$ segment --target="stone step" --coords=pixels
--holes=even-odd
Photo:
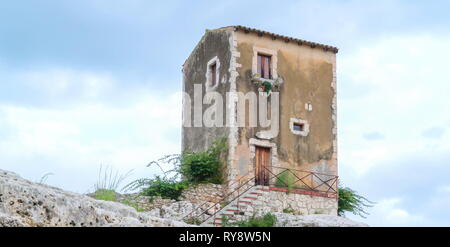
[[[252,201],[242,200],[243,199],[239,200],[239,203],[245,204],[249,205],[252,204]]]
[[[239,205],[239,206],[235,204],[233,205],[232,205],[228,208],[230,209],[238,211],[240,210],[241,211],[245,211],[247,207],[248,206],[243,205]]]
[[[220,213],[220,215],[222,215],[232,217],[236,215],[233,213],[234,214],[230,213]]]
[[[209,222],[206,224],[219,227],[223,225],[220,223]]]
[[[268,189],[271,187],[269,186],[265,186],[260,185],[253,187],[256,189]]]
[[[258,196],[262,196],[263,194],[264,193],[256,192],[250,192],[249,194]]]
[[[257,186],[252,188],[221,209],[216,215],[215,217],[211,219],[204,223],[205,225],[218,226],[222,226],[222,217],[225,216],[230,219],[234,219],[238,216],[249,216],[253,214],[252,212],[247,212],[249,206],[256,202],[261,198],[258,197],[264,196],[269,190],[269,186]]]
[[[225,210],[225,211],[230,212],[237,213],[241,211],[241,210],[230,208],[226,209]]]

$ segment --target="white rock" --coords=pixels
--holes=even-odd
[[[0,170],[0,226],[192,226],[182,222],[166,219],[159,218],[145,213],[139,213],[133,208],[117,202],[100,201],[93,198],[46,185],[31,182],[20,177],[14,173]]]
[[[21,218],[13,216],[5,215],[7,214],[0,213],[0,227],[20,227],[28,225],[24,222],[23,222]]]

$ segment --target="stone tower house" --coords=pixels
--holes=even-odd
[[[291,195],[306,195],[311,198],[305,208],[321,208],[329,214],[336,214],[337,204],[337,137],[336,114],[336,58],[337,48],[242,26],[230,26],[207,31],[183,65],[183,89],[184,95],[183,110],[182,149],[197,152],[204,151],[216,140],[221,137],[226,137],[228,145],[227,164],[227,182],[231,191],[237,188],[237,184],[248,179],[270,191],[289,191]],[[316,197],[326,198],[328,207],[318,206]],[[290,182],[283,186],[285,180]]]

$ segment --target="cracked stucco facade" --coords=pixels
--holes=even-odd
[[[224,105],[224,111],[229,113],[224,120],[232,124],[227,127],[182,127],[182,149],[197,152],[206,150],[214,140],[222,136],[227,137],[229,149],[225,160],[227,164],[227,180],[232,181],[252,173],[254,169],[255,146],[264,145],[272,148],[271,156],[272,165],[336,175],[338,174],[337,143],[336,52],[302,44],[251,32],[237,31],[231,27],[227,27],[206,32],[201,40],[183,66],[183,92],[193,96],[194,83],[206,82],[207,62],[216,57],[220,62],[219,83],[215,91],[223,95],[227,92],[239,92],[246,93],[252,91],[257,92],[257,88],[251,81],[251,77],[255,68],[255,51],[262,50],[276,55],[273,74],[282,77],[283,81],[279,89],[280,111],[278,136],[258,139],[257,133],[267,129],[258,127],[235,127],[237,99],[231,100]],[[291,129],[291,119],[300,119],[308,124],[307,134],[294,134]],[[190,102],[193,109],[195,102]]]

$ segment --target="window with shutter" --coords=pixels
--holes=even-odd
[[[272,73],[271,56],[260,54],[258,54],[257,63],[258,63],[257,68],[257,74],[258,72],[261,76],[261,78],[270,79],[272,79]]]

